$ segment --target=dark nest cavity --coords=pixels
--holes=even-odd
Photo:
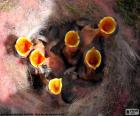
[[[80,20],[76,20],[69,22],[67,22],[63,24],[59,24],[51,25],[48,29],[44,28],[39,31],[39,35],[40,35],[46,38],[47,43],[48,44],[53,43],[54,41],[55,45],[51,47],[50,51],[57,55],[63,60],[65,69],[64,72],[60,73],[58,73],[51,71],[48,75],[48,72],[44,72],[46,73],[40,75],[36,75],[34,70],[30,65],[29,68],[28,73],[29,81],[34,89],[41,90],[42,90],[44,86],[42,82],[41,81],[40,76],[42,76],[45,78],[50,79],[56,77],[61,77],[63,78],[62,81],[63,86],[61,95],[64,102],[68,103],[72,103],[77,98],[82,96],[77,94],[74,91],[75,86],[92,87],[99,85],[102,81],[104,77],[104,69],[106,60],[105,53],[105,47],[104,38],[102,37],[98,37],[93,40],[88,46],[88,47],[83,49],[82,47],[81,47],[83,43],[81,35],[80,38],[80,44],[78,48],[78,50],[72,57],[72,64],[70,64],[65,56],[63,51],[65,46],[64,43],[65,34],[69,31],[72,30],[78,31],[80,33],[81,30],[87,25],[89,25],[94,28],[97,28],[97,23],[96,25],[93,21],[83,18],[78,19]],[[100,51],[102,58],[101,65],[97,68],[95,72],[90,74],[89,76],[90,76],[89,80],[85,80],[84,77],[86,74],[87,70],[84,63],[84,55],[86,51],[93,47],[94,47]],[[47,70],[47,67],[43,67],[44,70]],[[37,79],[35,78],[40,77]],[[45,46],[46,44],[46,43],[44,44]]]

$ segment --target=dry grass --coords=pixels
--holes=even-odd
[[[8,11],[13,8],[15,8],[13,7],[17,5],[16,4],[17,0],[4,0],[0,1],[0,11]]]

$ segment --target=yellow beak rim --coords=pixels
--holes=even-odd
[[[48,86],[48,88],[50,92],[51,93],[55,95],[57,95],[61,93],[62,87],[62,78],[58,79],[60,78],[55,78],[51,80],[50,79]]]
[[[99,30],[105,34],[109,35],[114,33],[117,27],[117,24],[114,18],[109,16],[108,16],[104,17],[104,18],[100,20],[99,25],[98,23]]]
[[[36,50],[32,51],[29,57],[30,63],[36,68],[37,68],[45,63],[46,59],[44,55],[45,54],[42,54],[39,50],[35,49]]]
[[[24,36],[19,38],[18,38],[15,45],[15,48],[18,54],[23,57],[27,57],[27,56],[30,52],[33,46],[32,42],[26,37]],[[25,51],[24,53],[24,49],[28,49]]]
[[[88,50],[85,56],[85,62],[88,67],[94,69],[95,71],[97,67],[98,68],[100,66],[102,58],[99,50],[98,50],[94,48],[90,48],[92,49]]]
[[[64,38],[65,44],[68,48],[69,47],[73,48],[78,47],[78,46],[80,42],[80,38],[78,32],[71,30],[73,31],[68,31],[65,36],[65,40]]]

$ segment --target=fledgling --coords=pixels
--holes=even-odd
[[[101,38],[92,42],[87,41],[86,45],[90,43],[96,47],[99,47],[101,53],[105,59],[104,70],[103,68],[102,73],[99,71],[95,78],[101,77],[102,80],[94,83],[90,81],[86,81],[78,77],[76,72],[82,67],[79,63],[79,68],[75,69],[75,68],[67,74],[63,75],[62,84],[65,82],[64,86],[62,88],[62,97],[60,96],[58,97],[50,95],[44,85],[42,87],[42,82],[38,75],[30,75],[35,79],[28,78],[35,88],[41,88],[41,91],[35,91],[30,87],[28,79],[26,73],[29,68],[33,73],[35,69],[31,66],[32,68],[26,66],[26,62],[25,64],[18,63],[18,66],[15,62],[16,58],[10,54],[8,54],[4,57],[3,57],[0,69],[1,73],[0,74],[1,83],[0,81],[0,88],[2,93],[0,99],[3,102],[2,107],[9,108],[3,113],[50,113],[63,113],[69,116],[74,115],[94,115],[92,116],[101,115],[119,115],[123,114],[125,108],[138,108],[140,101],[139,91],[140,87],[139,86],[140,82],[139,75],[140,70],[139,67],[140,62],[139,57],[130,43],[123,34],[126,31],[121,29],[121,24],[120,29],[117,34],[109,38],[108,40]],[[117,15],[108,4],[105,4],[105,1],[99,2],[96,0],[58,0],[26,0],[18,3],[19,5],[12,11],[20,14],[14,19],[18,19],[14,25],[15,27],[15,33],[18,37],[25,35],[32,41],[36,38],[43,42],[47,45],[48,43],[47,49],[53,52],[59,56],[59,52],[60,53],[64,46],[64,39],[66,32],[72,29],[76,30],[78,29],[80,30],[88,24],[92,27],[98,24],[101,18],[108,15],[116,16],[118,23],[120,23],[120,17],[117,17]],[[70,67],[69,64],[65,72],[66,74]],[[47,69],[47,76],[52,74]],[[62,61],[67,62],[65,58],[62,58]],[[79,22],[83,16],[85,19]],[[84,59],[80,57],[79,62]],[[98,43],[104,43],[103,45],[99,45]],[[74,26],[79,24],[80,26],[76,27]],[[9,45],[5,44],[5,48]],[[109,10],[106,10],[108,6]],[[60,67],[57,65],[57,69]],[[56,75],[53,75],[55,79]],[[75,77],[71,78],[71,75]],[[4,80],[6,77],[7,81]],[[10,21],[10,18],[7,20]],[[44,50],[43,45],[42,49]],[[82,71],[78,71],[82,73]]]

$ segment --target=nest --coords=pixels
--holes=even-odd
[[[52,52],[55,56],[56,57],[52,57],[58,62],[53,62],[59,64],[54,64],[58,68],[54,69],[54,70],[45,66],[41,66],[42,71],[40,73],[36,73],[35,69],[29,64],[28,65],[28,71],[29,83],[30,81],[32,87],[37,90],[41,90],[46,87],[46,83],[43,82],[42,79],[45,80],[45,79],[50,80],[57,77],[58,78],[62,78],[62,83],[63,85],[61,95],[63,100],[67,103],[71,103],[73,100],[74,95],[73,94],[72,90],[76,82],[80,80],[81,81],[89,82],[93,86],[96,84],[101,82],[104,76],[105,58],[105,52],[104,37],[100,35],[96,37],[96,32],[95,28],[97,28],[97,24],[87,19],[83,18],[81,18],[81,19],[63,24],[53,25],[48,28],[49,29],[44,29],[40,30],[39,34],[44,37],[45,37],[46,41],[40,39],[43,43],[45,47],[45,54],[46,58]],[[102,60],[100,66],[95,70],[89,70],[85,64],[84,61],[85,54],[89,49],[93,48],[94,47],[99,50],[100,54],[101,52]],[[70,56],[66,54],[64,50],[65,48],[65,44],[64,39],[67,32],[71,31],[72,30],[73,30],[79,33],[80,41],[80,43],[76,51]],[[63,61],[63,63],[60,62]]]

